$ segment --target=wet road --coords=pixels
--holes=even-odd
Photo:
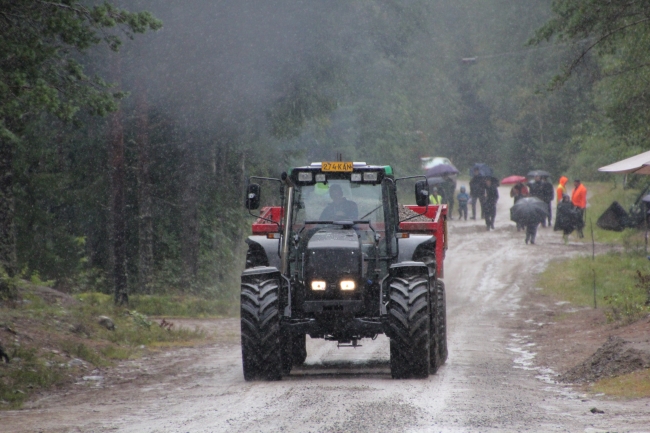
[[[531,286],[532,276],[544,268],[550,257],[573,250],[563,245],[559,234],[540,227],[537,246],[527,246],[508,218],[508,189],[500,188],[501,197],[494,231],[487,232],[480,221],[452,221],[449,229],[450,245],[445,263],[449,351],[449,359],[437,374],[426,380],[394,380],[390,378],[388,362],[388,340],[381,335],[375,341],[363,340],[361,348],[337,348],[336,343],[308,339],[308,357],[305,366],[293,370],[291,375],[279,382],[245,382],[242,375],[240,350],[236,340],[209,347],[185,349],[150,360],[131,361],[131,368],[145,369],[147,378],[109,382],[102,388],[56,396],[37,402],[34,409],[0,414],[1,431],[90,432],[391,432],[541,432],[650,431],[650,409],[645,401],[623,402],[586,398],[552,381],[553,372],[534,367],[534,349],[527,335],[517,334],[516,324],[525,319],[521,303],[522,296]],[[210,324],[221,331],[236,332],[237,321],[230,320]],[[588,410],[595,405],[606,412],[595,416]],[[585,247],[575,245],[573,252]]]

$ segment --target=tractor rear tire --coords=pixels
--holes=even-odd
[[[438,327],[437,331],[438,337],[438,349],[440,362],[440,366],[446,362],[448,356],[447,335],[446,310],[446,294],[444,282],[438,279],[436,282],[437,305],[438,315]]]
[[[262,275],[241,283],[241,338],[243,369],[245,381],[260,380],[280,380],[282,376],[282,350],[280,334],[280,320],[279,299],[280,283],[278,279]]]
[[[392,278],[389,287],[388,319],[390,331],[390,364],[392,377],[397,379],[412,378],[427,378],[430,370],[430,312],[428,282],[427,278],[419,275]]]

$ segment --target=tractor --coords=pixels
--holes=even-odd
[[[363,162],[332,161],[292,168],[277,178],[251,176],[247,181],[245,203],[248,212],[257,219],[252,225],[252,235],[247,238],[246,266],[241,275],[241,342],[244,380],[279,380],[306,361],[306,336],[337,342],[339,346],[357,347],[360,340],[384,334],[390,339],[390,371],[393,378],[425,378],[435,373],[447,358],[445,287],[443,281],[443,261],[447,246],[446,205],[428,205],[428,182],[424,176],[395,177],[391,166],[369,165]],[[398,192],[414,184],[416,205],[401,206],[398,202]],[[262,182],[272,184],[274,206],[261,206]]]

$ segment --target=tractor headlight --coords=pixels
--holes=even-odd
[[[326,282],[324,281],[318,281],[316,280],[311,282],[311,289],[315,291],[324,291],[326,288]]]
[[[351,280],[343,280],[340,282],[340,286],[341,290],[346,291],[350,291],[355,290],[356,284],[355,286],[355,282]]]

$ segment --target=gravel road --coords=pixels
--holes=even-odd
[[[382,336],[373,341],[362,340],[362,348],[336,348],[336,343],[308,339],[308,357],[305,365],[280,382],[244,382],[242,374],[237,319],[193,322],[219,334],[219,342],[209,346],[166,351],[125,363],[122,368],[98,373],[104,378],[91,384],[82,382],[75,389],[43,397],[21,411],[0,412],[0,431],[5,432],[408,432],[582,432],[617,431],[650,432],[650,400],[619,401],[582,395],[554,382],[555,372],[534,365],[535,348],[528,335],[519,335],[516,324],[526,319],[521,296],[533,289],[533,275],[543,269],[554,256],[586,252],[581,244],[563,245],[561,235],[540,227],[536,246],[525,245],[523,232],[518,233],[509,219],[509,189],[501,187],[495,231],[487,232],[482,221],[450,221],[450,245],[445,263],[449,349],[449,359],[437,374],[426,380],[392,380],[389,375],[388,340]],[[594,406],[605,413],[591,413]]]

